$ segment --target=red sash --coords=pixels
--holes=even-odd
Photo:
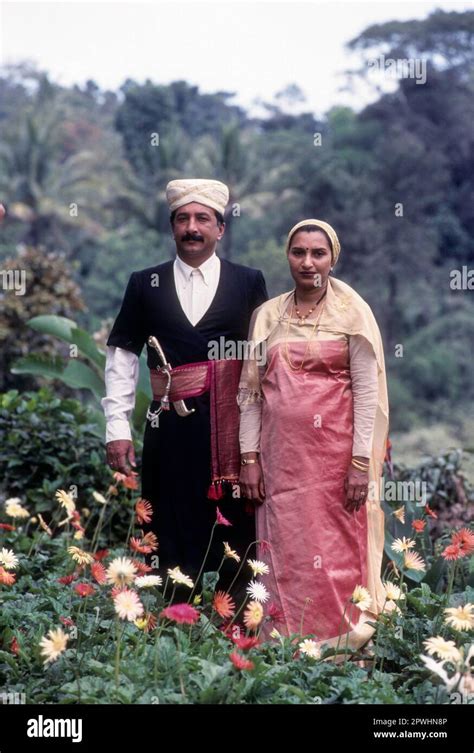
[[[211,443],[211,484],[208,491],[208,499],[219,499],[224,495],[223,483],[236,483],[239,477],[240,461],[239,434],[239,411],[236,399],[242,363],[236,359],[223,359],[188,364],[171,369],[171,386],[169,394],[170,402],[202,395],[206,392],[210,391]],[[153,399],[159,402],[165,393],[167,378],[165,374],[155,369],[151,369],[150,374]]]

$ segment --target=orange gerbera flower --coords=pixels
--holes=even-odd
[[[98,584],[103,584],[107,582],[106,569],[102,563],[96,560],[91,566],[90,570],[93,577]]]
[[[13,585],[15,582],[15,574],[11,573],[10,573],[2,566],[0,566],[0,583],[4,584],[5,585]]]
[[[457,544],[452,544],[447,546],[441,554],[446,560],[450,560],[454,561],[460,559],[463,555],[460,546]]]
[[[236,668],[240,670],[250,670],[254,669],[255,665],[252,661],[248,660],[237,652],[232,652],[229,657]]]
[[[139,553],[148,554],[158,549],[158,540],[156,536],[153,532],[149,532],[140,539],[136,537],[131,537],[129,544],[131,549]]]
[[[142,544],[142,540],[136,537],[131,537],[129,543],[130,548],[134,551],[138,553],[146,554],[151,552],[150,547]]]
[[[153,513],[153,509],[149,501],[145,499],[140,498],[135,505],[135,510],[138,524],[148,523],[151,521]]]
[[[232,616],[235,612],[235,604],[229,594],[222,591],[218,591],[215,595],[213,601],[213,607],[220,616],[224,618],[228,618]]]
[[[425,521],[421,519],[417,519],[413,520],[412,525],[413,529],[417,532],[422,532],[424,529],[426,525],[426,521]]]
[[[10,652],[16,654],[14,655],[18,655],[20,650],[20,647],[16,637],[14,635],[10,643]]]
[[[466,556],[472,554],[474,551],[474,533],[467,528],[463,528],[452,535],[452,545],[458,545],[462,553],[461,557],[462,556]]]
[[[128,476],[120,472],[116,472],[112,475],[116,481],[123,484],[124,487],[133,490],[138,488],[138,478],[137,480],[138,473],[133,471],[132,470]]]
[[[136,559],[131,559],[132,562],[136,568],[137,572],[137,575],[143,575],[152,572],[153,568],[148,565],[147,564]]]

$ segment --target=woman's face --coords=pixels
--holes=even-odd
[[[320,288],[325,286],[330,272],[332,261],[332,255],[330,245],[328,240],[323,232],[317,231],[297,231],[293,237],[288,253],[288,258],[291,274],[295,282],[296,286],[304,290],[310,290],[314,288]]]

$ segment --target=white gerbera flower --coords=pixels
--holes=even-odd
[[[247,594],[251,597],[252,600],[265,603],[269,598],[270,595],[268,591],[265,586],[257,581],[251,581],[246,590]]]
[[[301,653],[306,655],[314,659],[319,659],[321,654],[320,650],[316,642],[312,639],[304,639],[299,645],[299,649]]]
[[[133,582],[137,571],[136,567],[130,559],[126,557],[118,557],[113,560],[108,567],[106,572],[108,581],[117,586],[122,586]]]
[[[261,575],[265,575],[269,574],[269,568],[263,561],[257,560],[248,559],[247,561],[249,565],[252,570],[254,577]]]
[[[178,566],[172,569],[168,569],[167,572],[173,583],[189,586],[187,587],[191,588],[194,586],[192,579],[188,576],[182,573]]]
[[[135,579],[135,585],[141,588],[153,587],[162,585],[162,580],[161,576],[155,575],[145,575],[141,576],[137,576]]]
[[[12,550],[6,548],[2,548],[0,552],[0,565],[3,565],[6,570],[15,569],[18,565],[18,559]]]

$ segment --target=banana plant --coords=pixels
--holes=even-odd
[[[99,402],[105,395],[105,385],[104,372],[106,359],[105,354],[97,345],[92,336],[70,319],[55,315],[40,315],[28,320],[28,325],[37,332],[54,337],[75,347],[84,360],[80,360],[76,357],[64,358],[57,356],[31,355],[17,359],[10,368],[13,374],[27,374],[48,379],[58,379],[71,388],[89,390],[97,404],[97,408],[91,408],[91,413],[102,438],[105,432],[105,419]],[[141,354],[139,361],[139,378],[137,386],[135,407],[132,418],[132,425],[137,434],[143,433],[147,409],[152,397],[145,354]]]

